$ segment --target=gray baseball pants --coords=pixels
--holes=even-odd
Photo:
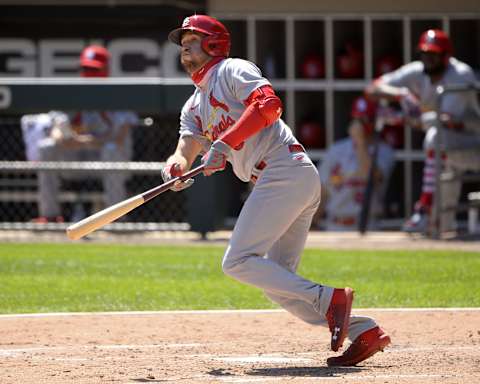
[[[328,309],[333,292],[332,287],[322,285],[299,276],[296,272],[310,227],[312,218],[318,207],[320,200],[320,180],[316,168],[304,153],[300,154],[301,161],[298,153],[290,153],[283,147],[271,158],[267,160],[267,166],[261,173],[238,218],[223,260],[223,269],[225,273],[240,281],[261,288],[267,297],[295,316],[310,324],[327,326],[325,315]],[[349,337],[352,341],[360,334],[376,326],[374,319],[361,316],[352,316],[350,322]]]

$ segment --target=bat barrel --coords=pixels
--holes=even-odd
[[[128,199],[109,207],[90,216],[68,227],[66,231],[69,239],[73,240],[77,240],[103,226],[112,222],[144,203],[145,201],[141,195],[137,195],[129,199]]]
[[[169,189],[178,181],[184,181],[195,176],[203,171],[205,165],[200,165],[181,176],[173,179],[165,183],[143,193],[118,203],[94,214],[76,223],[69,226],[66,231],[68,239],[77,240],[94,231],[99,228],[112,222],[149,200],[157,196],[163,192]]]

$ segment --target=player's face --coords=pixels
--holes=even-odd
[[[190,75],[202,67],[211,58],[208,54],[204,52],[201,46],[202,37],[200,34],[193,32],[187,32],[182,35],[181,42],[181,64]]]
[[[445,69],[444,59],[444,55],[439,53],[422,51],[420,54],[420,59],[424,66],[424,72],[429,75],[440,75]]]
[[[349,125],[348,130],[350,135],[354,140],[357,139],[363,139],[364,137],[364,126],[363,122],[359,119],[352,119]]]

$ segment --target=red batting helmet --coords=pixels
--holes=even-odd
[[[378,59],[375,64],[375,76],[378,77],[386,73],[392,72],[393,71],[401,66],[401,60],[396,56],[392,55],[388,55]]]
[[[301,64],[301,74],[303,78],[323,78],[325,75],[325,70],[324,59],[319,55],[313,53],[306,56]]]
[[[422,33],[419,40],[418,46],[418,50],[422,52],[432,52],[436,53],[445,54],[449,57],[452,53],[452,45],[450,40],[448,36],[444,31],[437,29],[430,29]]]
[[[110,55],[106,48],[99,46],[95,45],[91,45],[84,48],[81,54],[80,59],[80,63],[81,67],[87,68],[91,68],[99,70],[107,69],[108,67]]]
[[[370,134],[373,133],[375,118],[376,118],[377,106],[374,102],[362,96],[355,99],[352,105],[351,114],[351,118],[360,120],[363,124],[366,134]]]
[[[324,130],[320,124],[315,121],[311,120],[307,120],[302,123],[299,127],[297,133],[299,141],[304,145],[309,148],[320,148],[325,147],[325,134]]]
[[[337,56],[336,61],[337,71],[340,78],[359,78],[363,77],[364,68],[363,65],[363,52],[359,49],[352,43],[347,43],[341,53]]]
[[[192,31],[201,33],[206,35],[202,40],[202,48],[208,55],[213,56],[228,57],[231,45],[230,34],[225,26],[215,18],[205,15],[194,15],[185,18],[181,27],[174,30],[169,33],[168,38],[170,41],[178,45],[181,45],[181,38],[183,33],[187,31]]]

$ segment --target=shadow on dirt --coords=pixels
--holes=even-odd
[[[252,376],[281,377],[331,377],[342,376],[346,374],[362,372],[363,368],[357,367],[340,367],[336,368],[322,367],[283,367],[281,368],[257,368],[244,372],[245,375]],[[213,376],[229,376],[234,375],[227,369],[215,369],[206,373]]]
[[[302,377],[330,377],[341,376],[345,374],[352,373],[356,373],[362,371],[362,368],[354,367],[341,367],[337,368],[321,367],[284,367],[280,368],[257,368],[246,372],[246,375],[257,376],[279,376]]]

